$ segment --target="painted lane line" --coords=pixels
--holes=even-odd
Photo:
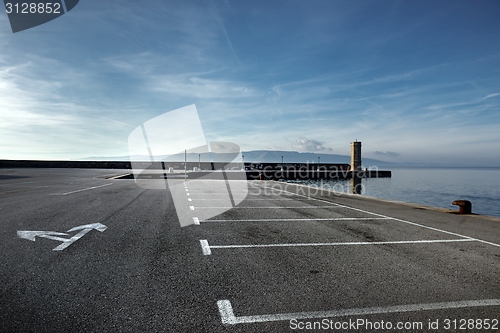
[[[275,222],[298,221],[347,221],[370,220],[392,220],[389,218],[285,218],[283,219],[243,219],[235,220],[231,219],[225,220],[205,220],[202,222]]]
[[[69,192],[58,194],[54,194],[57,195],[66,195],[80,192],[90,190],[99,188],[111,185],[114,183],[107,183],[109,184],[105,184],[97,186],[86,188],[79,190],[77,190]]]
[[[186,193],[187,196],[190,196],[190,193]]]
[[[278,321],[289,321],[293,319],[299,320],[304,319],[311,319],[350,316],[357,316],[377,314],[399,313],[435,310],[441,310],[467,308],[477,307],[500,306],[500,299],[487,299],[483,300],[475,300],[450,302],[428,303],[401,305],[383,307],[355,308],[335,310],[274,314],[235,317],[230,300],[223,300],[217,301],[217,304],[221,318],[222,323],[226,325],[244,324],[265,322]]]
[[[479,239],[475,238],[471,238],[472,240],[486,244],[498,247],[500,247],[500,244],[495,243]]]
[[[289,199],[244,199],[244,201],[297,201],[299,200]],[[228,200],[224,198],[198,198],[200,199],[197,199],[195,200],[206,201]],[[309,201],[307,200],[300,200],[301,202],[304,201]]]
[[[211,255],[211,250],[207,240],[200,240],[201,248],[202,246],[202,251],[204,255]]]
[[[500,244],[498,244],[482,240],[475,238],[470,237],[456,233],[451,232],[432,227],[427,226],[412,222],[396,218],[393,218],[393,220],[397,221],[411,225],[417,226],[431,230],[440,232],[460,237],[468,238],[473,240],[479,242],[491,245],[498,247],[500,247]]]
[[[189,200],[191,203],[192,199],[193,198],[188,198],[188,202]]]
[[[133,174],[127,173],[123,174],[118,175],[114,174],[115,176],[107,178],[105,177],[107,176],[109,175],[103,176],[103,177],[107,179],[118,179],[122,177],[131,175]]]
[[[307,196],[283,190],[283,192],[288,192],[288,193],[322,202],[328,203],[349,209],[369,214],[381,217],[387,217],[396,221],[424,228],[435,231],[444,233],[455,236],[473,240],[479,242],[493,246],[500,247],[500,244],[487,241],[479,239],[448,231],[437,228],[432,227],[409,221],[384,215],[371,212],[364,210],[342,205],[336,203],[332,203],[326,200],[308,197]],[[260,186],[266,188],[270,188],[262,185],[255,185]]]
[[[189,206],[190,210],[193,211],[195,210],[194,206]]]
[[[331,206],[294,206],[286,207],[278,206],[272,207],[268,206],[252,207],[240,207],[238,206],[234,207],[226,206],[228,207],[222,206],[210,206],[206,207],[197,207],[200,209],[204,209],[202,208],[209,209],[288,209],[292,208],[305,209],[312,209],[331,208]]]
[[[200,225],[200,222],[198,217],[193,217],[193,221],[195,225]]]
[[[322,246],[341,246],[364,245],[380,245],[401,244],[405,244],[442,243],[465,242],[472,242],[477,240],[469,238],[471,239],[458,239],[436,240],[427,240],[405,241],[391,241],[369,242],[345,242],[323,243],[295,243],[273,244],[255,244],[233,245],[208,245],[208,241],[204,240],[204,245],[210,249],[223,249],[246,248],[261,248],[284,247],[299,247]],[[209,254],[205,254],[205,250],[203,254],[207,255],[211,254],[211,250]]]

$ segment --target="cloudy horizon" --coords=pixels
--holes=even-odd
[[[66,15],[40,26],[13,34],[5,12],[0,18],[0,159],[79,159],[91,156],[124,156],[128,154],[127,138],[133,130],[154,117],[188,105],[196,105],[207,141],[235,142],[244,150],[277,150],[349,155],[352,140],[363,141],[363,157],[399,163],[425,163],[455,165],[500,166],[500,45],[495,41],[500,30],[500,5],[492,1],[479,2],[459,1],[434,2],[364,1],[260,1],[246,2],[205,0],[192,2],[151,0],[147,2],[83,0]]]

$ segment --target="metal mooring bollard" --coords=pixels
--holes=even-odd
[[[471,214],[472,212],[472,205],[470,201],[466,200],[456,200],[451,203],[454,205],[460,206],[459,207],[458,215],[459,214]]]

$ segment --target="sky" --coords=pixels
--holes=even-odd
[[[500,167],[500,1],[473,1],[351,1],[329,0],[319,1],[143,0],[82,0],[69,12],[51,22],[13,34],[6,13],[0,13],[0,159],[54,159],[71,160],[92,157],[128,156],[128,137],[138,126],[169,111],[195,104],[207,141],[225,141],[237,144],[244,150],[282,150],[350,155],[350,141],[362,141],[364,157],[405,164],[418,163]]]

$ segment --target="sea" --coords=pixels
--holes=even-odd
[[[457,206],[452,205],[453,200],[469,200],[472,204],[472,213],[500,217],[500,168],[391,168],[392,178],[376,178],[362,179],[359,195],[384,199],[425,205],[427,206],[458,210]],[[347,193],[352,193],[351,180],[302,180],[293,182],[332,190]]]

